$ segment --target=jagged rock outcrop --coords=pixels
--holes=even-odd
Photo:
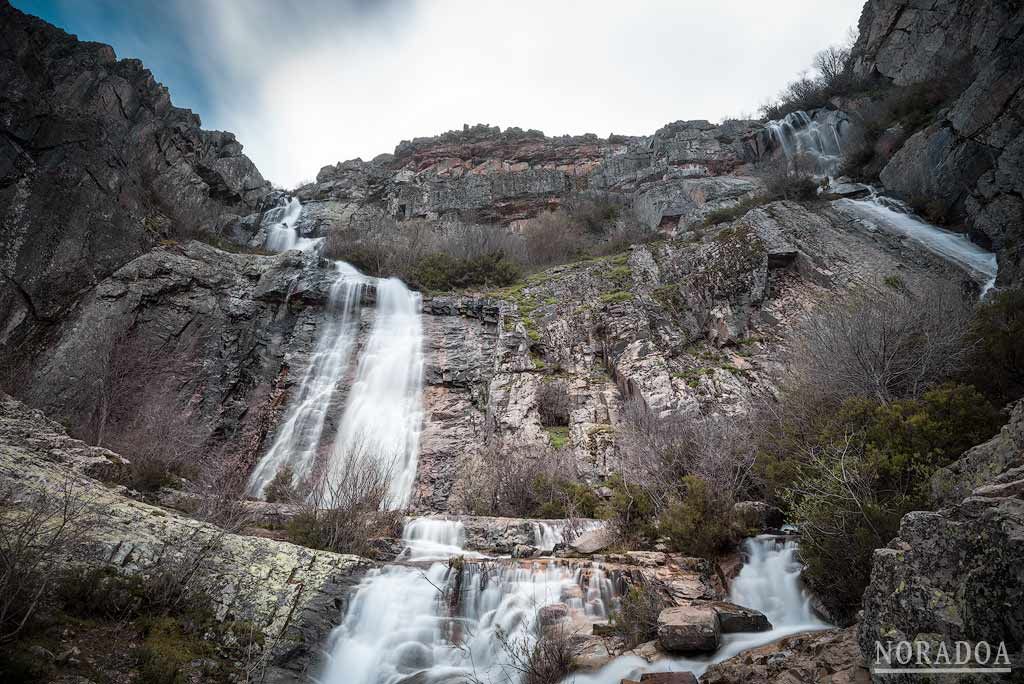
[[[315,183],[296,190],[306,209],[299,228],[306,235],[323,235],[328,227],[345,228],[387,216],[400,220],[415,217],[514,224],[581,194],[610,193],[621,196],[649,226],[696,223],[711,210],[731,205],[761,190],[760,181],[750,176],[746,165],[768,152],[762,125],[752,121],[728,122],[719,126],[703,120],[672,123],[648,137],[612,136],[604,140],[594,135],[549,137],[540,132],[477,125],[430,138],[419,138],[399,144],[393,154],[381,155],[368,162],[353,160],[322,168]]]
[[[60,319],[97,283],[177,229],[203,227],[215,230],[256,209],[269,187],[231,133],[201,130],[198,116],[172,105],[167,91],[138,60],[117,60],[110,46],[85,42],[12,7],[7,0],[0,0],[0,219],[0,322],[0,348],[5,355],[31,356],[48,325]]]
[[[883,645],[906,640],[926,643],[932,654],[937,653],[941,642],[953,654],[958,641],[988,641],[994,652],[1004,642],[1014,670],[1024,665],[1024,512],[1024,405],[1017,405],[1009,424],[991,440],[968,451],[964,458],[936,474],[933,487],[943,503],[966,491],[967,497],[936,512],[913,512],[903,517],[898,538],[875,552],[870,585],[865,591],[859,637],[860,648],[866,659],[875,659],[877,641]],[[917,682],[915,675],[886,676],[885,682]]]
[[[267,666],[267,682],[292,682],[314,673],[321,645],[332,627],[340,622],[350,591],[369,564],[357,557],[324,552],[262,538],[228,534],[210,524],[128,498],[121,493],[122,488],[108,486],[93,476],[105,477],[123,464],[120,456],[70,438],[58,424],[7,396],[0,394],[0,486],[20,491],[26,487],[50,492],[59,498],[67,481],[74,482],[74,496],[87,503],[97,522],[88,528],[83,553],[68,561],[109,566],[124,574],[145,574],[182,558],[197,568],[195,589],[209,596],[209,606],[217,620],[246,621],[263,634],[266,650],[257,655]]]
[[[945,84],[966,80],[967,85],[948,109],[942,110],[933,124],[913,135],[894,155],[880,174],[885,187],[909,199],[931,204],[954,220],[965,220],[974,236],[990,244],[999,256],[999,282],[1003,284],[1019,281],[1024,250],[1024,90],[1024,9],[1013,0],[982,0],[967,7],[954,0],[868,0],[860,21],[860,36],[854,51],[856,72],[885,78],[902,85],[934,81]]]

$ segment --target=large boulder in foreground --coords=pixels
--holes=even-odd
[[[679,606],[665,609],[660,614],[658,620],[658,641],[665,651],[676,653],[712,652],[718,649],[721,637],[721,623],[717,612],[710,604],[697,604],[686,606]]]
[[[1003,642],[1014,669],[1024,666],[1024,468],[1015,465],[1020,459],[1020,437],[1024,422],[1024,410],[1018,405],[1009,424],[997,436],[970,451],[939,476],[944,496],[977,483],[986,473],[992,474],[986,483],[976,487],[958,504],[936,512],[913,512],[903,517],[898,538],[875,552],[870,586],[865,591],[859,641],[864,658],[874,659],[877,646],[909,641],[924,643],[935,654],[943,643],[952,654],[958,641],[988,642],[994,651]],[[887,683],[915,682],[914,675],[888,676]]]
[[[845,629],[798,634],[745,652],[709,667],[700,679],[702,684],[723,684],[777,682],[792,684],[811,682],[818,684],[866,684],[871,680],[857,647],[856,626]]]

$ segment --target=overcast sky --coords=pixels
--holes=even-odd
[[[477,123],[540,129],[546,133],[649,134],[669,121],[749,115],[807,66],[816,50],[845,40],[849,29],[856,26],[863,0],[788,0],[782,3],[742,0],[535,1],[439,0],[12,0],[13,4],[83,38],[112,44],[119,57],[139,57],[170,90],[174,104],[197,111],[206,127],[234,131],[266,178],[287,187],[314,176],[325,164],[392,151],[399,141]]]

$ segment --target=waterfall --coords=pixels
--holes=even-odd
[[[562,684],[618,684],[624,679],[639,679],[642,673],[655,672],[677,672],[690,671],[699,677],[712,664],[723,661],[740,653],[797,633],[827,629],[831,626],[815,617],[810,608],[809,598],[801,588],[799,577],[802,567],[796,558],[797,544],[767,535],[746,540],[743,546],[747,560],[733,583],[728,601],[765,613],[774,628],[767,632],[722,634],[721,645],[715,653],[703,658],[669,658],[650,663],[638,656],[621,656],[597,672],[590,674],[575,673],[565,680]]]
[[[292,486],[304,486],[316,472],[318,480],[317,503],[331,506],[332,485],[351,472],[347,467],[365,462],[379,467],[391,477],[386,507],[400,509],[408,503],[415,478],[422,416],[421,399],[423,367],[420,297],[397,279],[368,278],[346,262],[336,261],[325,313],[309,363],[292,396],[281,426],[277,429],[273,443],[251,474],[247,493],[258,498],[283,467],[292,467]],[[330,453],[321,470],[318,458],[328,411],[357,351],[362,314],[361,301],[366,290],[374,291],[376,299],[372,328],[358,358],[354,383],[349,389]],[[267,246],[275,250],[314,248],[323,238],[298,238],[295,226],[303,210],[298,199],[294,198],[267,213],[267,220],[273,224],[268,231]]]
[[[973,243],[965,234],[953,232],[927,223],[915,215],[907,205],[899,201],[872,193],[870,198],[862,200],[840,199],[837,204],[848,209],[860,218],[879,228],[916,242],[926,249],[963,268],[980,284],[982,296],[995,285],[998,267],[996,255]]]
[[[820,176],[834,176],[841,162],[842,143],[848,123],[845,117],[838,112],[830,110],[817,110],[812,114],[802,111],[792,112],[779,121],[767,122],[766,127],[771,143],[775,148],[780,149],[787,160],[794,160],[801,157],[813,160],[816,174]]]
[[[376,281],[376,306],[374,323],[367,343],[360,358],[355,381],[352,386],[333,446],[327,479],[342,477],[347,459],[368,457],[389,474],[391,482],[388,506],[395,509],[404,507],[409,501],[416,472],[418,448],[423,416],[421,395],[423,374],[422,329],[419,294],[409,291],[401,281],[391,278]]]
[[[269,210],[264,218],[264,223],[269,224],[265,245],[270,251],[279,252],[295,249],[309,250],[322,242],[323,238],[307,238],[299,237],[296,225],[302,213],[302,207],[300,201],[293,197],[286,202],[279,206]]]
[[[923,221],[904,203],[882,195],[874,188],[864,185],[864,189],[870,193],[870,198],[859,200],[845,198],[836,201],[837,205],[847,208],[859,218],[879,228],[914,241],[933,253],[963,268],[980,284],[982,296],[995,285],[997,271],[996,254],[987,251],[971,241],[966,235],[943,229]],[[848,120],[839,112],[820,109],[811,114],[801,111],[791,113],[781,120],[767,123],[766,127],[772,146],[780,150],[786,159],[792,161],[800,157],[813,159],[815,174],[822,177],[832,177],[838,172]]]
[[[414,565],[392,565],[370,572],[361,582],[343,622],[329,638],[328,660],[320,681],[324,684],[395,684],[406,681],[439,682],[479,681],[485,684],[510,684],[518,681],[520,676],[513,654],[502,644],[530,650],[539,631],[538,610],[558,603],[558,614],[567,613],[580,623],[604,618],[617,601],[611,582],[598,565],[575,567],[555,561],[467,560],[461,549],[465,536],[461,523],[436,519],[411,520],[404,533],[410,563],[437,558],[442,547],[464,559],[458,562],[434,562],[425,567]]]
[[[340,381],[348,366],[355,344],[359,325],[362,294],[368,281],[353,268],[342,262],[334,262],[335,278],[330,288],[326,310],[326,320],[323,324],[312,355],[287,410],[286,416],[271,446],[250,476],[248,494],[260,498],[269,483],[285,465],[292,467],[292,485],[297,486],[304,482],[311,474],[327,414]]]

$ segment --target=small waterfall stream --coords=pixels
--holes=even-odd
[[[709,656],[697,658],[669,658],[650,663],[637,656],[621,656],[597,672],[590,674],[573,674],[562,684],[618,684],[623,679],[639,679],[641,674],[651,672],[689,671],[699,677],[712,664],[723,661],[744,651],[764,645],[797,633],[827,629],[832,626],[817,618],[811,610],[809,597],[802,589],[800,583],[801,564],[796,560],[797,544],[792,541],[784,541],[772,536],[763,536],[745,540],[744,547],[747,561],[732,584],[729,601],[765,613],[774,628],[766,632],[723,634],[719,649]]]
[[[995,285],[997,270],[996,256],[973,242],[965,235],[929,224],[918,216],[904,202],[880,194],[874,187],[862,186],[871,193],[867,199],[842,199],[835,201],[837,205],[870,225],[915,242],[929,251],[962,268],[980,285],[982,296]],[[800,111],[791,113],[781,120],[766,123],[766,129],[773,146],[792,162],[800,158],[813,160],[816,175],[831,179],[839,171],[846,134],[849,123],[843,115],[831,110],[818,110],[811,114]]]

